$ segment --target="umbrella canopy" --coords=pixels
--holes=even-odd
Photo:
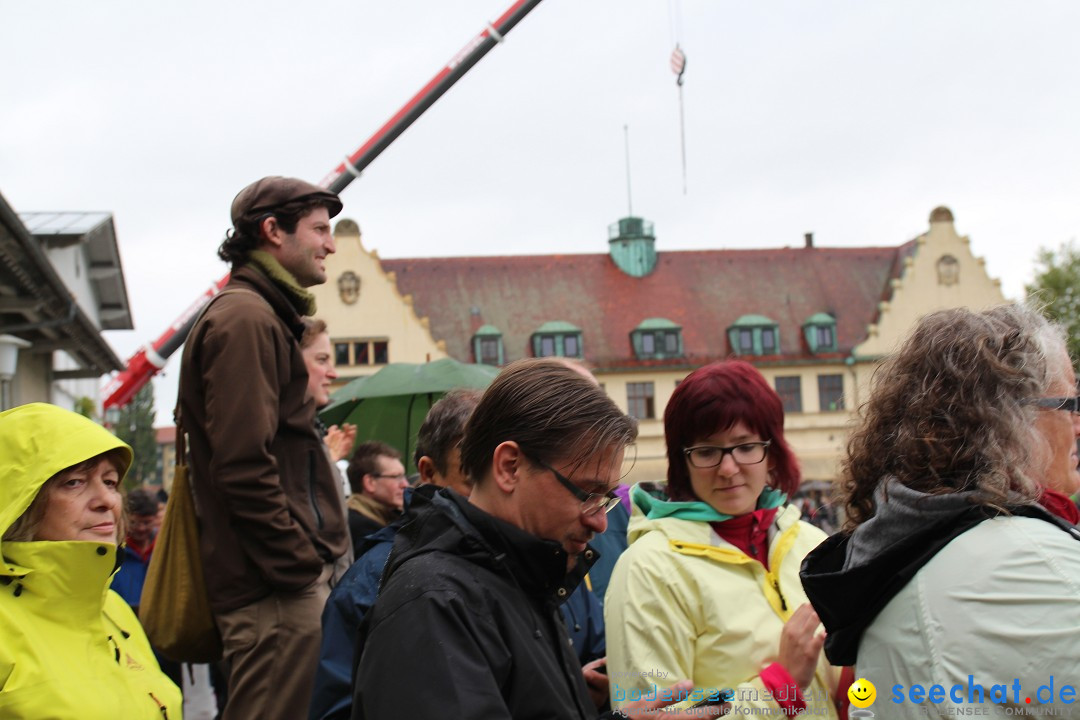
[[[447,392],[456,388],[485,389],[499,373],[498,369],[492,366],[461,363],[449,357],[425,364],[391,363],[372,375],[355,379],[332,394],[330,404],[319,413],[320,417],[327,425],[351,423],[357,426],[357,442],[380,440],[398,449],[409,472],[415,472],[413,456],[418,429],[431,406]]]

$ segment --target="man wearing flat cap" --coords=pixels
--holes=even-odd
[[[296,178],[266,177],[241,190],[231,205],[232,226],[217,254],[232,265],[231,279],[191,330],[183,353],[178,408],[179,420],[188,434],[194,491],[201,528],[200,540],[209,598],[222,639],[229,676],[225,720],[306,717],[319,650],[321,612],[327,596],[333,563],[350,549],[348,531],[338,484],[315,429],[313,400],[307,396],[307,372],[298,342],[304,329],[301,317],[315,314],[315,299],[305,288],[326,282],[325,257],[336,250],[329,220],[343,209],[336,194]]]

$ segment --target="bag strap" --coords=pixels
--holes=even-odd
[[[180,383],[178,382],[177,402],[174,411],[174,423],[176,429],[174,467],[186,466],[186,437],[184,432],[180,398],[182,394],[180,390]],[[269,303],[262,295],[251,289],[236,287],[223,290],[211,297],[196,317],[189,332],[189,338],[213,303],[220,297],[231,294],[247,294],[257,297],[270,307]],[[182,382],[182,372],[179,380]]]

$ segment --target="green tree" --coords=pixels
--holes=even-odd
[[[147,383],[135,396],[130,403],[120,409],[114,430],[117,436],[132,447],[134,454],[133,466],[129,469],[124,486],[129,490],[144,484],[156,482],[157,476],[157,452],[156,437],[153,424],[155,418],[153,384]]]
[[[1025,287],[1026,293],[1042,308],[1045,315],[1061,324],[1066,329],[1069,353],[1075,365],[1080,358],[1080,251],[1070,242],[1060,246],[1057,251],[1041,248],[1036,257],[1036,274],[1033,282]]]
[[[75,401],[73,411],[91,420],[97,420],[97,409],[96,402],[91,398],[86,396],[82,396]]]

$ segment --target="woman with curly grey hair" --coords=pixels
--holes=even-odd
[[[841,481],[848,525],[807,557],[802,570],[803,586],[827,629],[826,653],[832,664],[856,666],[856,675],[876,685],[881,700],[873,707],[876,718],[909,717],[915,712],[940,718],[979,711],[971,705],[1054,705],[1067,713],[1071,702],[1062,684],[1080,678],[1080,531],[1058,516],[1066,513],[1060,498],[1080,487],[1076,441],[1080,433],[1076,380],[1061,330],[1024,305],[1008,305],[981,312],[953,308],[924,317],[898,352],[881,366],[859,424],[850,438]]]

